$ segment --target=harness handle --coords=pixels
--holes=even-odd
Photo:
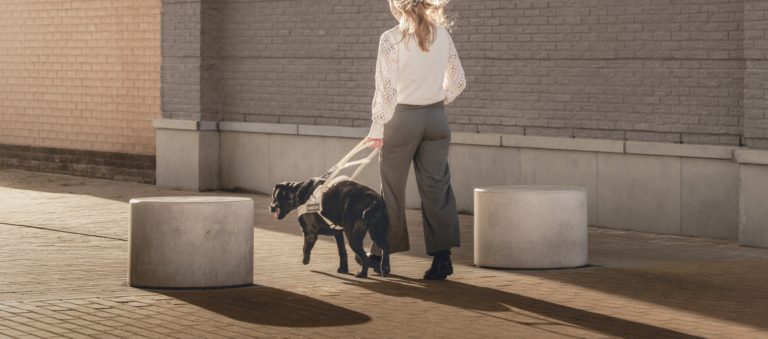
[[[354,180],[362,171],[363,168],[372,161],[373,157],[379,153],[379,149],[377,148],[372,151],[367,157],[356,161],[351,161],[349,160],[368,147],[374,142],[367,139],[363,139],[346,155],[325,174],[329,174],[322,186],[325,186],[333,180],[339,173],[343,169],[354,166],[358,166],[357,168],[350,178],[350,180]]]
[[[354,156],[367,148],[373,142],[365,139],[360,142],[322,177],[326,177],[325,182],[314,190],[308,199],[306,203],[296,208],[296,212],[300,216],[307,213],[316,213],[328,223],[333,229],[343,229],[322,215],[322,206],[321,201],[323,193],[326,191],[342,169],[353,166],[357,166],[352,176],[344,180],[354,180],[355,177],[360,174],[363,168],[372,161],[373,157],[379,154],[380,150],[376,148],[365,158],[353,161],[350,161]]]

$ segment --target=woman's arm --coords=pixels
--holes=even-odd
[[[452,39],[451,38],[449,45],[449,57],[444,80],[443,87],[446,93],[445,104],[449,104],[460,95],[466,86],[465,74]]]
[[[375,91],[372,103],[372,125],[369,133],[368,138],[377,139],[383,138],[383,134],[384,124],[392,118],[397,102],[397,92],[398,60],[398,48],[396,44],[392,42],[387,31],[380,37],[380,40],[375,75]]]

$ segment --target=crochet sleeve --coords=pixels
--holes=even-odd
[[[445,104],[449,104],[460,95],[466,86],[465,74],[452,39],[449,45],[449,57],[444,80],[443,87],[446,93]]]
[[[397,79],[399,67],[398,62],[398,46],[390,40],[389,34],[385,32],[380,39],[375,75],[375,91],[372,103],[372,125],[368,138],[383,138],[384,124],[388,122],[392,117],[397,103]]]

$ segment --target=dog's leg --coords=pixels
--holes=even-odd
[[[381,275],[385,277],[389,275],[390,271],[390,260],[389,245],[387,236],[386,232],[377,232],[372,230],[374,229],[369,229],[369,233],[372,239],[376,245],[382,250],[381,271]]]
[[[355,276],[359,278],[366,278],[369,266],[370,265],[368,257],[363,247],[363,242],[366,232],[366,226],[364,220],[359,219],[360,216],[356,210],[351,205],[352,200],[347,199],[342,215],[341,225],[348,240],[350,247],[358,258],[359,258],[362,266],[361,271]]]
[[[338,270],[336,271],[339,273],[349,273],[348,266],[348,258],[344,239],[344,235],[342,231],[335,231],[334,236],[338,248],[338,252],[340,261]]]
[[[311,252],[315,244],[317,239],[317,235],[312,234],[308,234],[304,236],[303,258],[303,265],[307,265],[310,261]]]
[[[307,265],[310,261],[311,252],[314,246],[317,239],[317,227],[313,227],[317,221],[312,219],[312,214],[305,214],[298,219],[300,223],[303,231],[304,239],[303,253],[303,257],[302,264]]]
[[[375,213],[371,213],[371,218],[366,220],[368,233],[373,241],[382,251],[381,265],[380,268],[381,275],[385,277],[389,275],[391,269],[390,266],[390,246],[388,238],[388,221],[386,211],[381,203]]]
[[[363,240],[365,233],[361,220],[357,220],[352,223],[346,224],[343,227],[348,238],[350,247],[360,260],[362,267],[360,272],[355,276],[359,278],[366,278],[369,265],[369,261],[365,251],[363,248]]]
[[[385,277],[389,276],[390,272],[390,259],[389,246],[386,246],[382,247],[382,255],[381,270],[381,274],[384,278]]]

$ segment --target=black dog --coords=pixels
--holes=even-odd
[[[335,184],[322,195],[322,215],[336,225],[341,226],[343,230],[334,229],[317,213],[307,213],[299,217],[299,222],[302,228],[304,236],[303,261],[305,265],[309,263],[311,251],[319,235],[331,235],[335,237],[340,258],[339,273],[348,273],[347,255],[344,241],[343,232],[347,236],[350,246],[357,257],[361,259],[362,270],[355,276],[365,279],[370,264],[363,247],[364,236],[367,232],[375,244],[383,250],[380,271],[383,276],[387,276],[390,271],[389,261],[388,226],[388,219],[385,205],[381,195],[369,188],[353,181],[346,180]],[[273,191],[270,209],[276,219],[283,219],[288,213],[307,202],[315,189],[324,183],[325,179],[321,177],[311,179],[305,182],[284,182],[276,185]]]

